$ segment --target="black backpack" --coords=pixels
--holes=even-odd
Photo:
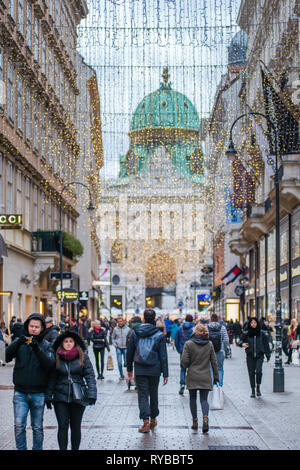
[[[221,329],[222,325],[220,324],[218,328],[219,329],[215,329],[209,328],[209,324],[208,327],[209,335],[209,339],[213,344],[215,352],[217,352],[221,350],[222,342],[221,333]]]
[[[141,365],[147,366],[156,365],[159,361],[159,357],[157,349],[158,339],[163,334],[159,331],[150,336],[144,337],[139,337],[136,335],[137,339],[136,344],[136,348],[134,356],[134,361]]]

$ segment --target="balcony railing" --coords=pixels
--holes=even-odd
[[[48,232],[44,231],[39,232],[33,232],[32,243],[32,252],[60,252],[59,231]],[[73,258],[73,253],[69,250],[63,247],[63,255],[68,258],[72,260]]]

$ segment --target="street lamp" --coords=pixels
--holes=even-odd
[[[62,222],[62,195],[63,193],[69,186],[77,184],[84,186],[89,192],[89,198],[90,198],[88,207],[86,208],[90,211],[94,210],[95,208],[92,202],[92,199],[90,190],[88,186],[83,183],[75,181],[73,182],[67,183],[62,189],[60,193],[60,228],[59,233],[60,255],[60,283],[61,291],[60,289],[61,294],[60,299],[60,314],[62,317],[63,308],[64,304],[63,295],[63,243]]]
[[[279,171],[278,164],[281,159],[281,155],[279,145],[279,135],[277,125],[270,118],[263,114],[258,112],[249,112],[239,116],[233,123],[230,130],[230,141],[226,154],[229,158],[233,158],[236,156],[237,152],[234,146],[232,136],[232,131],[237,121],[248,115],[257,115],[265,118],[273,130],[275,135],[275,169],[273,160],[269,157],[266,162],[273,167],[275,174],[274,178],[276,211],[276,293],[276,322],[275,326],[276,332],[275,360],[275,364],[273,376],[273,392],[284,392],[284,370],[282,366],[282,326],[281,303],[280,280],[280,202],[279,179]]]

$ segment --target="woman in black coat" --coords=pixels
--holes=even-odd
[[[78,450],[81,439],[81,423],[83,415],[85,409],[85,405],[75,402],[72,389],[72,381],[81,385],[87,385],[88,404],[95,405],[97,397],[97,392],[95,376],[92,364],[86,352],[86,346],[84,341],[75,332],[68,331],[58,336],[53,345],[54,351],[56,355],[56,368],[49,381],[45,401],[49,410],[53,402],[56,416],[58,423],[58,442],[60,450],[67,450],[68,442],[68,430],[70,424],[71,432],[71,446],[72,450]]]
[[[242,333],[241,340],[238,345],[245,348],[246,354],[247,365],[252,392],[251,397],[255,397],[255,376],[256,378],[256,390],[257,396],[261,396],[260,386],[262,379],[262,368],[265,355],[269,361],[271,354],[269,344],[268,335],[265,331],[261,329],[257,318],[253,317],[249,321],[247,329]]]
[[[94,322],[94,327],[89,337],[93,344],[93,349],[95,357],[96,367],[98,375],[97,379],[104,379],[103,373],[104,369],[104,361],[105,347],[110,353],[110,350],[105,330],[104,328],[101,328],[101,324],[99,320]],[[99,354],[101,358],[101,372],[100,374],[99,367]]]

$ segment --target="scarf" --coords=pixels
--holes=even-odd
[[[58,349],[58,353],[61,358],[66,361],[71,361],[78,357],[79,357],[79,353],[77,347],[75,346],[70,350],[69,351],[65,350],[62,346]]]
[[[94,328],[94,331],[97,333],[95,334],[99,334],[100,329],[98,329]]]

